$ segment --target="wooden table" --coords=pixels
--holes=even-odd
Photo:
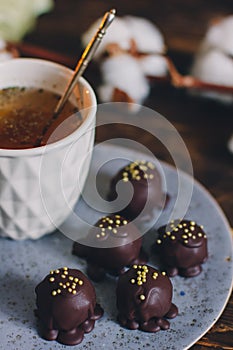
[[[47,52],[24,47],[24,53],[34,56],[40,56],[64,63],[73,67],[81,52],[80,36],[96,18],[117,4],[118,15],[130,14],[147,18],[155,22],[160,28],[165,36],[170,55],[181,72],[187,72],[188,68],[192,61],[193,55],[199,44],[208,24],[213,18],[233,13],[233,2],[226,0],[208,0],[204,2],[200,0],[187,1],[183,0],[165,0],[161,1],[145,0],[124,1],[68,0],[57,0],[54,10],[50,13],[40,18],[34,31],[24,39],[24,43],[37,45],[50,50],[60,52],[62,56],[52,55]],[[178,90],[167,83],[157,84],[152,85],[151,93],[144,105],[161,113],[176,127],[186,144],[192,158],[195,178],[201,182],[210,192],[220,205],[233,227],[233,156],[228,151],[226,145],[230,135],[233,131],[233,105],[226,106],[214,101],[207,100],[189,95],[186,90]],[[220,318],[211,330],[192,347],[193,350],[206,349],[233,349],[233,296],[231,296],[228,305]],[[137,140],[150,147],[157,157],[169,162],[169,158],[160,145],[153,143],[149,135],[140,133]],[[101,141],[108,137],[119,136],[119,131],[110,131],[108,127],[97,132],[97,141]],[[95,69],[91,64],[85,75],[95,88],[98,80]],[[133,132],[130,128],[119,130],[123,137],[131,137]]]

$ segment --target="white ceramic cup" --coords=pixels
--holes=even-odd
[[[77,106],[83,118],[82,124],[70,135],[56,142],[44,146],[27,149],[0,149],[0,236],[16,239],[24,239],[29,238],[36,239],[55,230],[71,213],[83,189],[88,172],[93,148],[95,128],[95,120],[97,104],[95,95],[92,88],[82,77],[74,90],[71,99]],[[62,94],[71,76],[73,71],[61,65],[49,61],[34,59],[21,58],[8,61],[0,64],[0,89],[14,86],[43,88],[57,93]]]

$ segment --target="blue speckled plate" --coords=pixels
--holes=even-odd
[[[125,349],[129,350],[144,349],[175,349],[179,350],[188,348],[198,340],[216,321],[224,309],[231,292],[233,271],[232,258],[232,245],[230,229],[225,217],[215,201],[205,189],[195,182],[192,199],[186,217],[194,220],[203,225],[208,236],[209,259],[203,266],[203,272],[195,278],[187,279],[178,276],[172,279],[174,288],[173,301],[179,308],[179,315],[171,321],[171,329],[153,334],[123,329],[116,322],[115,290],[116,280],[108,277],[105,282],[95,284],[98,300],[105,311],[104,317],[96,322],[96,326],[90,334],[86,334],[83,342],[79,345],[72,348],[97,350],[102,349],[110,350]],[[1,304],[0,309],[0,349],[15,350],[29,350],[63,349],[68,348],[55,342],[46,342],[37,335],[37,321],[34,316],[35,302],[34,288],[52,268],[67,266],[71,268],[78,268],[85,272],[86,266],[85,262],[71,255],[72,241],[60,233],[54,233],[36,241],[30,241],[18,242],[5,239],[0,239],[1,255],[0,274],[1,278],[0,289]],[[109,145],[99,147],[95,149],[90,175],[94,172],[97,162],[105,161],[106,155],[110,153],[113,158],[134,159],[145,158],[137,152],[123,148]],[[175,178],[177,172],[171,167],[162,163],[171,200],[157,225],[166,221],[173,204],[177,189]],[[100,216],[80,200],[76,208],[81,215],[92,218],[93,222]],[[103,175],[102,187],[104,191],[111,176],[116,173],[117,169],[109,167]],[[152,234],[145,243],[145,247],[148,251],[153,239]],[[73,227],[72,218],[67,221],[63,227]],[[151,256],[149,264],[157,266],[155,258]],[[91,196],[88,192],[90,177],[86,186],[86,195]],[[187,184],[192,181],[187,175]],[[119,166],[126,162],[119,161]]]

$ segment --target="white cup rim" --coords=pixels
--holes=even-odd
[[[32,148],[20,149],[6,149],[0,148],[0,157],[20,157],[35,156],[50,152],[55,150],[59,148],[65,147],[66,145],[71,143],[78,139],[83,133],[83,129],[87,129],[89,124],[91,123],[92,118],[94,118],[96,114],[97,108],[97,102],[95,94],[92,88],[88,82],[85,78],[81,77],[79,81],[89,92],[90,99],[92,103],[91,107],[87,107],[87,109],[92,109],[88,115],[79,127],[73,132],[67,136],[55,142],[42,146]],[[49,66],[50,65],[54,68],[56,68],[61,71],[71,74],[73,74],[73,70],[65,66],[58,63],[42,59],[32,58],[17,58],[0,63],[0,67],[3,65],[7,65],[10,70],[10,65],[20,62],[28,63],[32,63]]]

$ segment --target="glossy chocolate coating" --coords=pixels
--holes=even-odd
[[[118,319],[120,324],[125,327],[131,329],[140,329],[149,332],[156,332],[162,329],[164,330],[169,328],[170,324],[165,318],[174,318],[178,313],[178,309],[172,302],[172,292],[173,290],[171,282],[164,272],[161,272],[147,265],[133,265],[129,270],[119,277],[116,291],[117,299]]]
[[[133,187],[133,196],[131,201],[125,208],[120,211],[120,214],[131,220],[138,218],[140,214],[140,219],[152,216],[154,208],[162,208],[166,204],[167,196],[163,193],[162,184],[162,180],[160,174],[152,162],[142,161],[136,161],[128,164],[126,167],[122,168],[112,180],[110,186],[110,190],[108,196],[109,200],[114,200],[117,198],[116,185],[119,183],[122,189],[125,198],[130,198],[131,184]],[[143,214],[142,212],[145,207]]]
[[[162,226],[158,231],[159,235],[155,245],[155,250],[159,255],[165,267],[167,272],[170,277],[174,276],[178,274],[185,277],[192,277],[198,275],[202,270],[201,264],[205,262],[208,256],[207,245],[207,238],[202,226],[197,225],[194,221],[183,220],[183,221],[176,220],[165,226]]]
[[[118,214],[114,214],[109,216],[101,218],[90,231],[86,239],[80,242],[75,242],[73,246],[73,254],[86,259],[88,263],[88,274],[93,280],[97,281],[102,279],[106,272],[116,275],[122,273],[125,267],[130,265],[139,261],[143,263],[147,261],[147,258],[145,254],[142,250],[142,238],[136,226]]]
[[[64,267],[50,272],[40,284],[38,284],[35,290],[36,294],[36,301],[37,309],[36,313],[38,316],[40,321],[42,337],[48,340],[56,340],[63,344],[70,345],[74,345],[78,344],[82,341],[84,334],[89,332],[94,328],[95,320],[99,319],[102,315],[103,311],[100,306],[96,303],[96,296],[94,287],[85,275],[81,271]]]

